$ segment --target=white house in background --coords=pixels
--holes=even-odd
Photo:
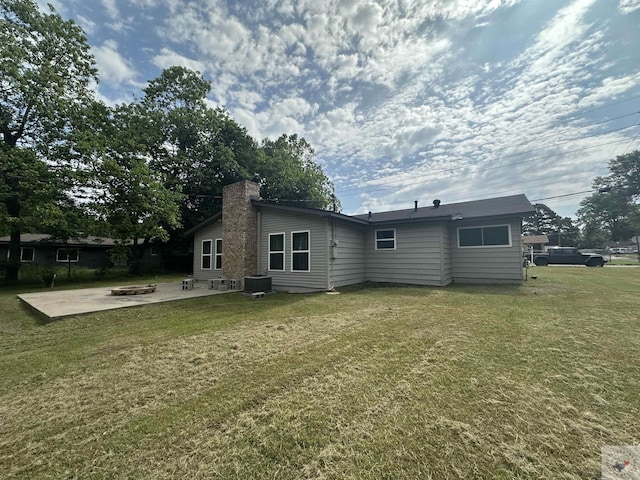
[[[320,291],[368,281],[434,286],[445,286],[451,283],[519,283],[523,280],[521,226],[523,217],[534,213],[535,209],[524,195],[519,195],[445,205],[436,200],[432,206],[401,210],[350,216],[328,211],[274,204],[259,198],[259,185],[245,181],[224,187],[222,212],[211,217],[186,233],[194,236],[194,254],[193,275],[198,280],[235,279],[241,288],[245,277],[270,276],[274,289],[292,291]]]

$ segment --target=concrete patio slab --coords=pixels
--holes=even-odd
[[[231,290],[216,290],[208,289],[206,282],[195,283],[193,290],[182,290],[182,282],[156,283],[156,291],[152,293],[135,295],[123,295],[111,296],[111,289],[122,285],[115,285],[111,287],[104,287],[19,294],[18,298],[38,313],[52,320],[69,316],[113,309],[158,303],[235,292]]]

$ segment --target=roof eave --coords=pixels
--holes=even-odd
[[[186,231],[181,235],[184,237],[191,236],[204,228],[216,222],[222,216],[222,212],[218,212]]]
[[[365,220],[330,211],[324,210],[299,207],[288,205],[277,204],[256,199],[251,200],[253,206],[259,207],[268,208],[315,216],[329,218],[365,225],[369,223]]]

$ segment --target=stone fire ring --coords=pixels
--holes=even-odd
[[[152,293],[156,291],[156,285],[150,285],[148,286],[132,286],[118,287],[111,289],[111,296],[122,295],[132,295],[147,294]]]

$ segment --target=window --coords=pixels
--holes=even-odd
[[[35,248],[33,247],[21,247],[20,260],[22,262],[32,262],[34,261],[35,253]]]
[[[202,240],[201,263],[201,270],[210,270],[212,266],[212,240]]]
[[[126,253],[120,252],[111,252],[110,254],[111,262],[112,260],[114,266],[126,266],[128,262],[128,258]]]
[[[376,250],[387,249],[395,249],[396,247],[395,229],[390,229],[386,230],[376,230],[376,243],[375,248]]]
[[[150,248],[150,255],[152,256],[156,256],[160,254],[160,249],[158,246],[154,245],[153,244]]]
[[[292,271],[310,271],[310,264],[309,259],[310,255],[309,242],[309,231],[304,231],[302,232],[292,232],[292,260],[291,267]]]
[[[269,234],[269,264],[268,269],[275,271],[284,271],[284,249],[285,237],[284,233],[279,233],[277,234]]]
[[[220,238],[215,240],[215,269],[219,271],[222,267],[222,238],[221,240]]]
[[[459,247],[484,247],[511,246],[511,238],[509,225],[501,225],[497,226],[476,227],[468,228],[458,228],[458,243]]]
[[[78,249],[72,248],[57,248],[56,261],[59,262],[78,262],[79,254]]]

